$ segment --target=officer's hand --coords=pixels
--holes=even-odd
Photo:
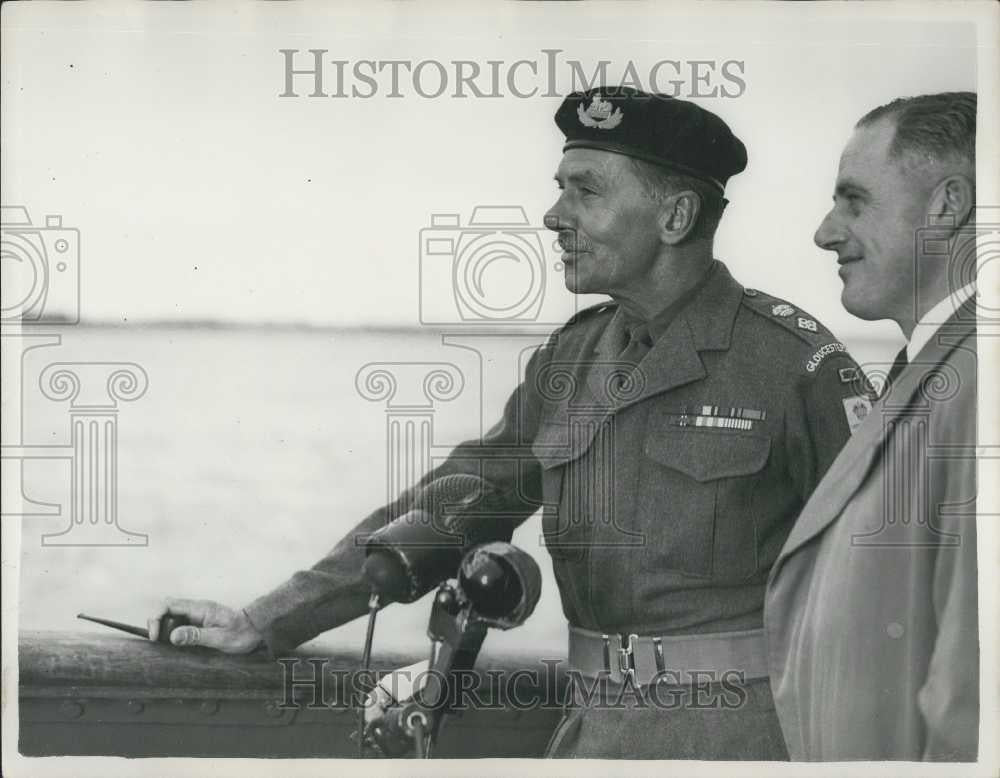
[[[171,599],[166,600],[159,613],[148,620],[149,638],[153,641],[158,640],[160,618],[167,613],[186,616],[192,625],[175,628],[170,635],[170,642],[175,645],[210,647],[226,653],[237,654],[250,653],[262,644],[263,636],[253,625],[243,610],[235,610],[210,600]]]

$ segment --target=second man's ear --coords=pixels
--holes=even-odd
[[[685,240],[693,231],[697,223],[701,211],[702,203],[700,195],[692,190],[682,190],[671,195],[665,200],[661,211],[660,228],[660,234],[661,240],[669,245],[676,245]]]
[[[963,226],[968,220],[975,205],[975,183],[966,176],[961,174],[956,174],[947,177],[937,185],[931,197],[929,209],[929,215],[938,223],[950,223],[956,228]]]

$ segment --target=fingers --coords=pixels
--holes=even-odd
[[[155,613],[147,619],[147,627],[149,635],[149,639],[154,642],[158,640],[159,634],[159,626],[161,618],[168,613],[170,608],[170,604],[175,601],[169,598],[161,603]]]
[[[182,646],[203,646],[229,653],[250,653],[261,643],[262,637],[253,626],[243,612],[238,612],[214,601],[177,598],[168,598],[161,607],[159,614],[147,622],[150,640],[160,640],[161,620],[165,615],[184,616],[191,625],[174,628],[169,637],[171,644]]]
[[[163,611],[161,615],[170,614],[186,616],[191,622],[197,625],[202,625],[211,620],[211,616],[224,609],[220,604],[210,600],[203,600],[176,598],[168,598],[165,602]]]
[[[207,644],[203,642],[204,633],[208,632],[208,629],[195,626],[176,627],[170,634],[170,642],[175,645],[198,646]]]
[[[211,648],[227,653],[237,654],[248,653],[256,647],[257,641],[250,640],[248,635],[230,629],[213,627],[183,626],[174,629],[170,635],[171,644],[182,646],[199,646]]]
[[[160,623],[165,615],[169,614],[186,616],[188,620],[197,626],[202,626],[206,624],[213,625],[225,608],[214,601],[177,598],[167,598],[160,606],[156,614],[146,620],[150,640],[155,642],[159,639]]]

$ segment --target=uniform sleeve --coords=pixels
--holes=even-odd
[[[538,423],[540,404],[533,380],[543,360],[549,357],[549,347],[542,347],[531,357],[524,380],[507,401],[502,418],[483,438],[464,442],[455,448],[444,463],[431,471],[393,503],[379,508],[365,518],[340,540],[333,549],[310,569],[297,572],[285,583],[251,603],[244,610],[253,625],[261,632],[272,655],[277,656],[325,631],[365,614],[370,591],[361,574],[365,551],[359,540],[400,516],[412,507],[421,489],[435,479],[452,474],[465,473],[482,477],[499,490],[501,503],[517,525],[534,513],[541,501],[541,469],[530,448]]]
[[[925,724],[926,737],[923,758],[929,761],[973,761],[977,759],[979,719],[979,668],[976,515],[976,460],[971,454],[966,457],[955,457],[931,469],[931,506],[953,506],[947,515],[934,518],[944,532],[956,535],[959,540],[957,546],[941,546],[936,551],[932,588],[933,605],[937,626],[937,633],[926,676],[918,694],[918,705]],[[955,403],[964,405],[963,412],[949,421],[953,429],[960,429],[955,442],[971,451],[976,443],[974,388]]]
[[[790,409],[786,418],[788,426],[786,442],[791,475],[804,505],[852,433],[852,424],[859,425],[872,404],[866,394],[870,389],[859,366],[845,351],[825,359],[813,373],[804,369],[799,378],[797,407]]]

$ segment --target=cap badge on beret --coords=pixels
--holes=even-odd
[[[746,148],[721,118],[696,104],[664,94],[652,94],[628,87],[595,87],[570,93],[555,112],[555,123],[566,138],[562,151],[581,148],[629,156],[663,167],[674,172],[700,178],[723,194],[728,179],[747,167]]]
[[[577,113],[580,121],[583,126],[607,130],[615,128],[622,122],[623,116],[621,108],[616,108],[612,111],[612,102],[601,100],[600,94],[594,94],[590,104],[585,110],[582,101],[577,108]]]

